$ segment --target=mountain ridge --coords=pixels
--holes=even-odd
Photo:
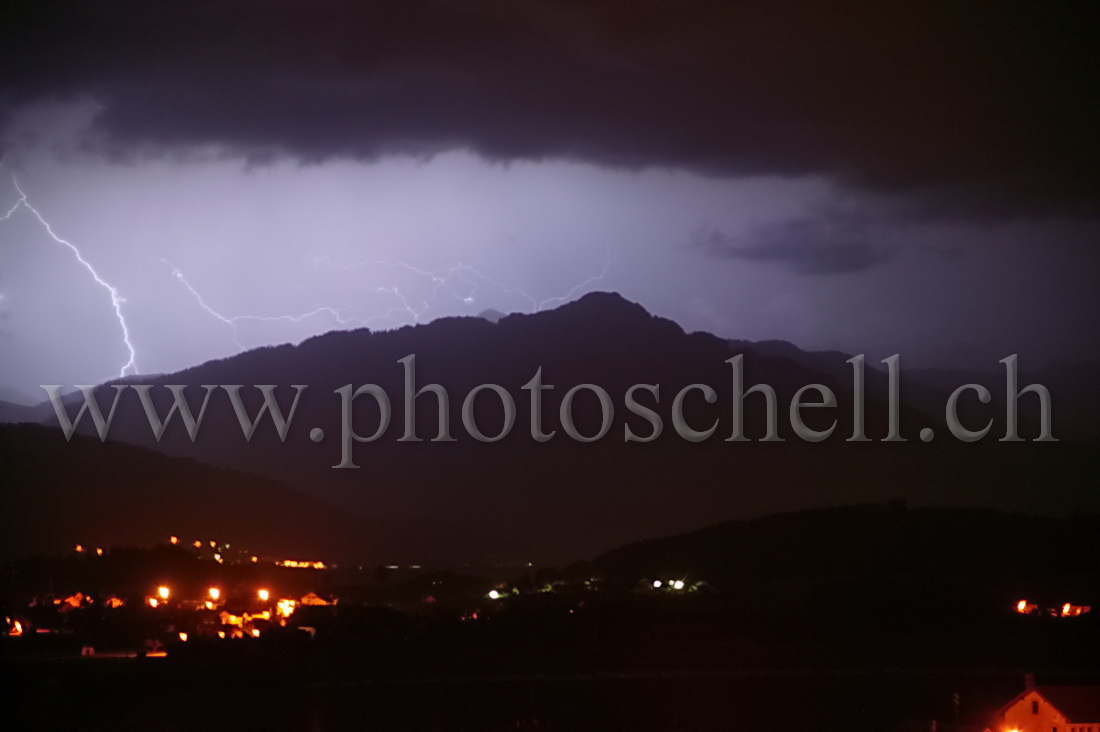
[[[115,439],[274,479],[353,515],[394,522],[447,523],[450,533],[407,541],[392,535],[392,553],[520,560],[540,556],[550,561],[578,559],[636,538],[693,528],[718,517],[743,518],[781,510],[902,497],[914,502],[1014,506],[1056,513],[1100,506],[1086,489],[1083,449],[1067,444],[985,442],[968,446],[950,440],[942,423],[942,390],[904,391],[899,414],[906,443],[885,443],[888,381],[885,372],[867,368],[867,443],[845,442],[853,429],[851,369],[839,353],[815,354],[769,342],[760,347],[685,329],[614,293],[592,293],[560,307],[529,315],[511,314],[494,323],[480,318],[454,317],[390,331],[332,331],[295,344],[265,347],[165,375],[145,375],[107,383],[100,391],[114,383],[187,384],[194,409],[202,399],[199,384],[279,384],[280,404],[289,407],[293,384],[308,384],[284,444],[266,422],[247,443],[224,394],[212,400],[201,437],[193,445],[177,420],[158,444],[132,391],[124,395],[111,435]],[[339,387],[375,383],[391,396],[392,422],[378,441],[352,445],[358,470],[339,470],[341,418]],[[565,391],[582,384],[601,385],[613,399],[612,432],[599,442],[583,443],[566,437],[558,416]],[[495,444],[473,440],[461,419],[463,397],[486,383],[498,384],[515,399],[516,417],[512,433]],[[746,396],[744,416],[749,443],[730,443],[731,356],[744,354],[744,384],[770,383],[778,395],[781,443],[761,442],[766,421],[761,396]],[[450,398],[448,425],[455,442],[434,441],[439,419],[431,393],[417,400],[414,413],[421,442],[402,441],[403,357],[416,354],[416,385],[442,384]],[[817,444],[802,442],[790,431],[787,406],[798,389],[817,382],[832,389],[841,405],[827,414],[803,409],[806,422],[821,429],[835,416],[836,434]],[[717,420],[719,431],[709,440],[694,444],[677,436],[670,419],[672,396],[690,384],[710,384],[718,399],[710,406],[696,389],[684,400],[687,423],[699,427]],[[624,394],[637,383],[659,386],[659,400],[639,391],[637,397],[660,413],[665,433],[652,443],[625,443],[624,429],[647,436],[648,422],[625,409]],[[533,439],[528,428],[533,413],[524,387],[540,369],[546,385],[542,418],[555,437],[544,444]],[[601,410],[593,394],[582,390],[573,402],[577,431],[590,436],[601,430]],[[472,412],[485,434],[494,434],[505,419],[498,398],[483,391]],[[360,434],[370,434],[380,415],[367,397],[359,399],[350,413]],[[241,396],[251,415],[260,407],[259,394],[246,387]],[[931,424],[939,438],[924,445],[915,433]],[[152,389],[159,414],[167,413],[166,390]],[[966,424],[977,423],[982,411],[962,409]],[[1033,436],[1034,426],[1021,421],[1021,433]]]

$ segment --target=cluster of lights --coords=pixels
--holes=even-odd
[[[196,539],[190,543],[192,547],[197,550],[202,550],[207,547],[215,552],[213,555],[213,560],[220,564],[224,564],[225,560],[224,553],[232,547],[230,543],[220,544],[215,540],[209,540],[205,541]],[[247,556],[252,563],[258,563],[259,557],[238,549],[237,553]],[[169,543],[173,545],[180,545],[181,539],[175,535],[168,536]]]
[[[75,552],[82,554],[86,552],[86,548],[81,544],[76,544],[74,548]],[[104,549],[100,547],[95,547],[94,551],[97,556],[104,556]]]
[[[196,539],[190,543],[194,549],[201,550],[207,547],[214,550],[213,559],[220,564],[224,564],[223,552],[231,548],[230,544],[219,545],[215,540],[205,541]],[[318,561],[294,560],[283,560],[274,563],[278,566],[290,568],[300,568],[322,570],[329,567],[324,562]],[[99,546],[91,550],[79,543],[74,545],[74,551],[79,554],[83,554],[93,551],[98,556],[104,556],[105,550]],[[181,538],[176,535],[171,535],[167,538],[171,545],[181,545]],[[259,563],[259,556],[243,552],[253,564]],[[414,565],[413,568],[419,568],[420,565]]]
[[[685,582],[681,579],[677,579],[669,582],[667,586],[673,590],[683,590],[685,586]],[[665,584],[660,580],[654,580],[651,586],[655,589],[661,589]]]
[[[148,603],[151,607],[155,608],[164,603],[171,597],[171,591],[168,586],[162,585],[157,588],[155,595],[148,597]],[[213,586],[208,588],[205,603],[206,608],[212,610],[216,605],[222,596],[222,589]],[[265,589],[260,589],[257,594],[259,599],[266,602],[270,596],[269,590]]]
[[[1091,612],[1091,606],[1083,605],[1076,605],[1069,603],[1064,603],[1060,608],[1056,607],[1048,608],[1047,613],[1052,616],[1061,617],[1075,617]],[[1016,612],[1020,614],[1029,615],[1039,610],[1038,604],[1029,602],[1025,599],[1020,599],[1015,606]]]
[[[326,566],[323,562],[317,561],[283,560],[275,563],[277,564],[275,565],[290,568],[304,568],[321,570],[326,568]]]
[[[274,613],[283,624],[295,611],[300,602],[290,598],[275,599],[269,589],[261,588],[255,592],[259,602],[275,604],[257,615],[244,614],[242,618],[222,611],[223,623],[237,626],[232,632],[234,637],[247,636],[260,637],[261,629],[244,627],[255,617],[270,621]],[[166,585],[161,585],[144,601],[152,609],[167,607],[174,592]],[[208,547],[215,552],[212,558],[219,563],[225,562],[220,552],[230,549],[230,544],[219,545],[214,539],[206,541],[195,539],[191,546],[200,551]],[[290,568],[323,570],[331,567],[320,561],[284,560],[274,564]],[[222,589],[213,586],[207,588],[206,597],[201,601],[207,610],[216,610],[223,600]],[[124,604],[121,599],[111,596],[105,603],[108,607],[117,608]],[[24,632],[17,620],[8,633],[20,635]],[[182,542],[178,535],[170,535],[167,542],[178,547]],[[82,544],[75,544],[75,553],[82,554],[90,551]],[[180,642],[188,642],[188,633],[182,631],[177,634]],[[249,558],[251,563],[259,563],[259,557],[238,551]],[[93,550],[99,556],[104,556],[104,550],[98,547]],[[218,638],[226,638],[226,631],[217,631]],[[330,604],[326,602],[310,603],[308,597],[306,604]],[[73,605],[73,597],[65,601]],[[54,600],[55,605],[61,604],[62,600]],[[87,598],[87,602],[92,602],[91,598]]]
[[[222,610],[219,617],[223,626],[229,626],[230,630],[217,630],[218,639],[247,637],[260,638],[261,629],[246,627],[258,618],[269,622],[275,614],[283,622],[295,612],[298,603],[295,599],[284,598],[275,601],[274,611],[269,608],[255,614],[247,613],[236,615]],[[165,605],[172,594],[169,587],[162,585],[157,588],[156,593],[147,599],[149,606],[155,608]],[[223,597],[223,592],[220,588],[212,586],[207,589],[205,604],[206,609],[214,610]],[[256,591],[256,598],[265,604],[272,600],[272,592],[266,588],[261,588]],[[188,642],[188,632],[179,632],[178,637],[181,642]]]

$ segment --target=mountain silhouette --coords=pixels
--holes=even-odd
[[[1000,580],[1022,582],[1034,589],[1079,585],[1092,596],[1096,591],[1093,577],[1100,573],[1100,549],[1091,538],[1100,528],[1100,515],[1077,514],[1064,518],[1037,517],[988,509],[928,507],[910,509],[902,500],[882,503],[776,514],[749,520],[724,522],[679,535],[636,542],[605,553],[591,563],[594,572],[618,578],[657,577],[705,578],[712,585],[728,587],[759,582],[836,580],[857,577],[967,577],[985,582]]]
[[[592,293],[553,310],[498,319],[448,318],[386,332],[336,331],[293,345],[260,348],[168,375],[134,377],[111,384],[185,385],[194,412],[202,402],[203,385],[243,385],[241,397],[252,416],[263,402],[254,384],[280,385],[275,394],[286,412],[295,394],[290,385],[306,385],[285,442],[267,419],[246,442],[230,402],[220,389],[212,395],[198,439],[192,444],[178,418],[156,442],[135,391],[123,392],[110,437],[276,480],[373,528],[380,551],[396,560],[522,564],[583,559],[625,542],[689,530],[719,519],[739,519],[786,510],[903,498],[913,503],[987,506],[1048,513],[1100,508],[1088,482],[1089,449],[1069,443],[998,443],[1004,414],[974,412],[967,424],[994,417],[993,436],[978,444],[952,441],[944,425],[942,389],[911,386],[902,372],[901,432],[908,442],[880,442],[887,432],[887,375],[870,363],[867,369],[866,431],[870,442],[846,442],[853,429],[851,368],[844,353],[809,354],[773,341],[760,345],[689,332],[614,293]],[[388,428],[377,441],[353,445],[357,469],[333,469],[341,461],[339,388],[375,383],[389,395],[393,415]],[[516,418],[511,434],[493,444],[476,441],[463,426],[462,402],[471,391],[483,384],[501,385],[516,403]],[[615,413],[606,437],[586,444],[569,438],[558,413],[565,393],[583,383],[601,386],[611,398]],[[743,354],[744,385],[769,384],[777,393],[780,442],[763,442],[767,415],[760,394],[745,397],[745,442],[731,442],[731,356]],[[416,400],[416,442],[404,442],[403,358],[415,354],[416,386],[438,383],[449,392],[449,431],[455,441],[437,441],[438,415],[432,393]],[[835,434],[821,443],[802,442],[792,431],[787,412],[796,391],[809,384],[826,384],[837,396],[838,408],[801,410],[808,425],[820,430],[836,419]],[[673,396],[691,384],[709,384],[718,399],[709,405],[698,390],[688,393],[683,412],[696,430],[718,423],[713,438],[692,443],[677,435],[671,419]],[[647,391],[635,391],[636,399],[661,415],[665,431],[652,443],[625,442],[625,429],[648,436],[650,423],[625,408],[624,394],[635,384],[658,385],[659,400]],[[600,403],[592,392],[583,389],[574,397],[572,413],[580,435],[598,435],[602,425]],[[473,416],[484,435],[499,433],[505,416],[498,396],[485,389],[473,404]],[[531,437],[530,391],[522,388],[542,368],[544,428],[554,438],[541,443]],[[374,433],[380,414],[370,397],[357,399],[351,414],[360,435]],[[153,399],[162,417],[171,405],[167,389],[153,388]],[[932,427],[938,437],[928,445],[917,438],[921,428]],[[96,392],[105,409],[114,393],[107,384]],[[1021,419],[1021,435],[1036,437],[1038,427]],[[74,416],[79,395],[67,397]],[[86,418],[80,431],[95,432]]]
[[[258,555],[306,559],[319,557],[368,556],[374,552],[364,520],[352,521],[331,506],[271,480],[202,464],[188,458],[170,457],[143,448],[76,435],[68,444],[59,430],[31,424],[0,425],[0,498],[4,506],[0,544],[0,558],[70,551],[77,542],[88,547],[149,546],[175,535],[186,541],[218,539]]]

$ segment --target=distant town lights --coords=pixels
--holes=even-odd
[[[325,569],[326,565],[320,561],[283,560],[275,563],[277,566],[281,566],[289,568],[296,568]]]
[[[270,594],[267,589],[260,589],[257,594],[260,600],[265,602],[269,600]]]
[[[215,587],[211,587],[208,591],[208,594],[211,599],[216,601],[220,598],[221,592],[219,588]]]
[[[161,600],[167,600],[170,595],[170,589],[166,586],[161,586],[157,588],[157,594]]]

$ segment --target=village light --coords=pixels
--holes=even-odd
[[[260,600],[265,602],[269,600],[270,594],[267,589],[260,589],[257,594]]]
[[[493,590],[488,593],[488,597],[491,599],[495,600],[499,598],[500,594],[497,590]]]
[[[188,638],[188,634],[185,632],[179,632],[178,636],[180,641],[183,642],[187,642]]]
[[[208,591],[209,597],[213,600],[217,601],[220,597],[221,592],[219,588],[215,587],[211,587]]]
[[[654,589],[658,589],[662,586],[662,582],[659,580],[654,580],[652,585]]]
[[[161,586],[157,588],[157,593],[160,599],[165,600],[169,599],[170,594],[170,589],[166,586]]]
[[[158,599],[155,597],[150,597],[148,600],[148,605],[149,603],[150,607],[154,608],[158,607],[159,603]]]
[[[683,580],[677,580],[673,582],[673,589],[678,590],[682,590],[684,586]]]

